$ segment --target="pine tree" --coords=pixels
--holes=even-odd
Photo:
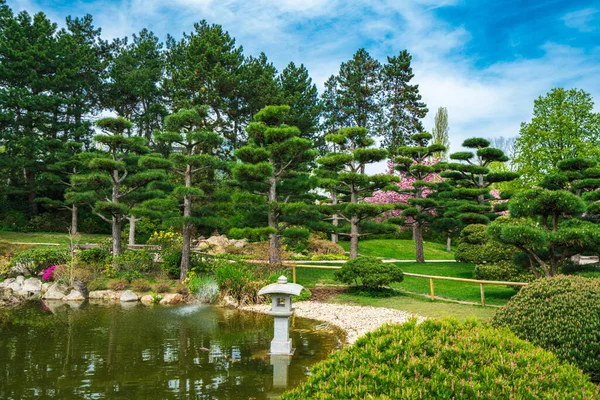
[[[246,129],[249,139],[249,144],[236,150],[235,155],[241,162],[233,166],[233,176],[239,186],[252,193],[267,198],[267,225],[270,229],[269,249],[269,263],[272,269],[281,265],[281,253],[280,238],[285,230],[291,225],[300,223],[306,204],[302,201],[307,195],[313,184],[309,176],[308,165],[313,161],[317,154],[311,141],[300,137],[299,128],[283,124],[290,110],[290,106],[267,106],[255,115],[254,120]]]
[[[472,138],[464,141],[462,146],[476,151],[469,151],[457,152],[450,155],[450,160],[457,160],[462,162],[450,162],[443,165],[449,172],[442,173],[442,177],[446,178],[453,188],[443,195],[447,199],[452,199],[461,203],[458,207],[460,213],[457,217],[466,225],[476,223],[486,224],[498,216],[495,212],[505,210],[501,208],[506,204],[500,203],[494,208],[490,202],[493,198],[490,193],[493,184],[512,181],[520,176],[513,172],[491,172],[489,167],[491,163],[503,163],[509,160],[500,149],[489,147],[490,142],[482,138]]]
[[[409,177],[414,180],[411,188],[403,190],[404,193],[410,194],[411,198],[407,201],[408,207],[402,211],[402,216],[408,224],[412,226],[416,250],[416,262],[424,263],[423,232],[423,227],[433,221],[434,217],[433,213],[439,205],[435,198],[427,193],[437,190],[438,182],[428,182],[428,177],[439,171],[439,166],[430,160],[434,153],[445,151],[444,146],[437,144],[429,144],[432,138],[431,134],[424,132],[410,136],[410,140],[417,145],[413,146],[404,146],[397,148],[397,152],[400,156],[394,159],[396,170],[400,171],[405,177]]]
[[[387,62],[381,70],[381,78],[382,120],[378,128],[382,136],[382,146],[389,150],[391,157],[397,155],[396,148],[410,144],[410,136],[423,131],[422,120],[426,115],[428,110],[420,95],[418,85],[410,83],[414,76],[411,65],[412,56],[406,50],[402,50],[397,57],[387,57]]]
[[[372,148],[374,140],[368,136],[367,129],[361,127],[343,128],[336,133],[326,135],[326,141],[335,145],[336,150],[318,159],[319,168],[316,175],[320,177],[320,186],[333,194],[338,201],[334,204],[326,207],[330,215],[334,215],[350,224],[350,233],[338,233],[350,237],[350,258],[358,257],[358,244],[360,237],[366,234],[360,230],[361,222],[377,216],[393,207],[388,205],[369,204],[364,201],[367,197],[371,197],[374,191],[390,188],[390,183],[398,178],[390,175],[381,175],[369,176],[363,172],[366,165],[386,159],[388,155],[387,150]]]
[[[139,156],[149,152],[145,138],[139,137],[126,137],[125,132],[133,127],[130,121],[120,118],[106,118],[100,119],[95,123],[104,133],[96,135],[93,139],[106,150],[96,153],[86,161],[86,167],[93,171],[88,174],[75,176],[71,180],[73,184],[80,185],[90,189],[86,192],[95,194],[94,211],[103,220],[111,224],[112,234],[112,252],[114,257],[121,255],[121,235],[122,223],[130,213],[130,206],[127,202],[127,197],[136,191],[146,187],[150,182],[167,178],[163,171],[155,169],[146,169],[144,161]]]
[[[206,120],[208,112],[208,107],[201,107],[194,109],[184,109],[168,116],[165,121],[166,131],[155,136],[157,140],[168,144],[178,146],[180,151],[173,152],[170,157],[172,164],[172,169],[183,178],[183,184],[175,187],[172,195],[183,202],[183,218],[181,222],[183,226],[183,238],[182,257],[180,269],[180,280],[184,280],[190,267],[190,261],[192,230],[195,224],[199,224],[202,222],[193,216],[193,204],[206,195],[198,185],[200,178],[206,180],[209,173],[223,167],[221,160],[216,156],[217,150],[223,141],[221,136],[207,128]]]

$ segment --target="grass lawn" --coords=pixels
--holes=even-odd
[[[390,259],[409,260],[416,258],[414,241],[410,240],[380,239],[382,240],[367,240],[359,241],[359,254],[364,255],[381,257]],[[454,260],[454,253],[446,251],[446,246],[442,244],[433,242],[425,242],[424,245],[425,260]],[[349,251],[349,242],[344,241],[338,243],[347,251]]]
[[[0,240],[11,242],[36,243],[45,243],[68,244],[70,243],[69,235],[65,233],[24,233],[18,232],[0,231]],[[79,244],[88,243],[97,243],[104,239],[109,237],[109,235],[93,234],[86,234],[82,233],[74,236],[72,241]]]
[[[492,307],[483,308],[479,306],[473,306],[441,301],[431,301],[415,295],[407,294],[401,294],[391,297],[371,297],[353,294],[342,294],[334,297],[329,301],[340,303],[352,303],[365,306],[382,307],[396,309],[413,313],[426,317],[433,318],[438,318],[450,316],[462,319],[473,317],[481,321],[487,321],[491,319],[495,313],[497,309]]]

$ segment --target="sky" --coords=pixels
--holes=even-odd
[[[250,0],[7,0],[13,11],[43,12],[61,25],[66,16],[92,15],[106,38],[129,36],[147,27],[164,40],[169,33],[178,39],[185,32],[191,31],[195,22],[205,19],[210,23],[221,24],[244,48],[245,55],[256,55],[263,51],[280,71],[291,61],[306,66],[319,89],[330,75],[337,73],[341,63],[350,59],[356,50],[363,47],[382,62],[406,48],[413,56],[414,82],[419,84],[421,94],[430,111],[424,121],[425,128],[430,130],[437,107],[448,107],[451,149],[458,151],[463,140],[470,137],[513,137],[518,135],[520,124],[531,119],[534,100],[555,87],[580,88],[590,93],[600,104],[600,2],[584,0],[474,0],[470,1],[448,0]]]

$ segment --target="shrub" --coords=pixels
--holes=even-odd
[[[68,252],[66,248],[56,246],[48,247],[39,246],[22,252],[16,253],[12,259],[11,264],[12,267],[19,265],[26,267],[33,275],[36,275],[45,269],[53,265],[64,264],[68,259]]]
[[[501,281],[516,282],[531,282],[536,278],[531,272],[520,267],[509,261],[501,261],[493,264],[478,264],[475,268],[475,275],[476,279]]]
[[[455,256],[456,260],[462,262],[466,262],[478,264],[485,263],[496,263],[503,261],[512,260],[517,251],[513,246],[503,244],[491,239],[487,231],[487,226],[482,224],[472,224],[465,227],[461,232]]]
[[[537,280],[514,296],[505,307],[497,312],[491,323],[495,326],[508,327],[518,336],[555,353],[558,357],[576,364],[585,372],[589,373],[595,381],[600,381],[600,280],[588,278],[568,276],[558,276],[556,277]]]
[[[335,278],[340,282],[356,286],[361,285],[366,288],[371,288],[378,289],[383,286],[387,286],[394,282],[403,282],[403,274],[398,266],[384,263],[375,257],[362,256],[353,259],[344,264],[340,270],[335,271]]]
[[[144,251],[139,251],[129,250],[124,252],[120,255],[114,258],[113,264],[115,267],[118,273],[126,273],[134,271],[142,273],[148,272],[152,270],[154,266],[154,262],[152,256]]]
[[[154,290],[158,293],[167,293],[171,290],[170,289],[171,286],[169,282],[159,282],[154,285]]]
[[[294,301],[305,301],[309,300],[312,296],[312,292],[308,289],[307,288],[303,288],[299,296],[295,297]]]
[[[190,295],[189,294],[190,292],[187,286],[184,284],[180,282],[178,282],[177,284],[176,282],[175,289],[176,293],[178,293],[184,296]]]
[[[309,378],[302,385],[283,395],[282,399],[365,399],[369,398],[412,399],[478,399],[589,398],[599,398],[600,389],[575,367],[561,361],[553,354],[518,338],[508,330],[481,325],[472,319],[462,323],[455,320],[428,320],[420,324],[414,319],[402,325],[387,325],[358,339],[354,345],[333,354],[329,358],[313,367]]]
[[[217,300],[219,293],[219,287],[217,282],[214,277],[210,276],[203,275],[199,275],[194,272],[190,272],[187,277],[185,281],[184,281],[188,288],[190,293],[196,296],[202,301],[211,303]]]
[[[87,288],[89,291],[106,290],[108,286],[107,285],[108,281],[105,279],[94,279],[87,284]]]
[[[307,248],[310,253],[319,254],[344,254],[345,250],[338,244],[334,243],[329,240],[323,239],[313,234],[308,239]]]
[[[167,231],[160,231],[158,232],[154,232],[147,242],[148,245],[156,246],[160,246],[160,258],[161,260],[160,267],[170,278],[178,278],[180,274],[181,257],[182,247],[182,236],[178,233]]]
[[[76,258],[77,262],[83,266],[91,268],[95,270],[99,270],[103,268],[107,263],[111,261],[111,256],[110,252],[104,249],[100,248],[93,248],[91,249],[87,249],[81,250],[76,254]]]
[[[149,281],[145,279],[136,279],[132,281],[131,286],[134,291],[139,292],[146,292],[150,290],[151,286]]]
[[[233,297],[239,305],[246,303],[259,301],[257,293],[264,282],[257,282],[258,277],[253,268],[247,264],[242,262],[223,262],[216,267],[214,275],[222,294]]]
[[[111,290],[116,291],[120,291],[126,289],[129,283],[125,280],[121,279],[116,279],[118,280],[112,280],[108,282],[107,287]]]

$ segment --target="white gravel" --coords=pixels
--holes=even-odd
[[[353,345],[357,338],[368,332],[376,329],[386,323],[403,323],[411,318],[416,317],[420,321],[424,320],[424,317],[398,310],[385,308],[324,303],[307,301],[294,303],[295,315],[299,317],[323,321],[339,328],[346,332],[346,342]],[[262,305],[243,306],[239,309],[255,312],[266,313],[270,310],[270,305]]]

